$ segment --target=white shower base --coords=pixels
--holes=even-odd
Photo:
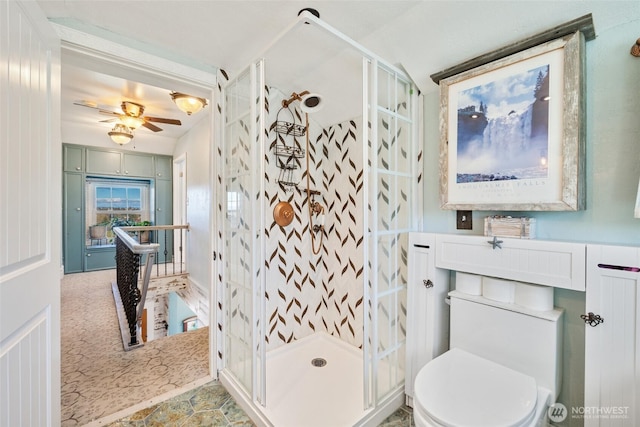
[[[363,407],[363,365],[362,350],[349,345],[325,333],[316,333],[290,344],[286,345],[267,353],[267,406],[262,410],[274,426],[283,427],[327,427],[354,426],[365,414]],[[316,367],[311,364],[313,358],[321,358],[327,361],[325,367]]]
[[[405,398],[403,389],[399,389],[374,409],[364,410],[363,381],[363,354],[361,350],[323,332],[318,332],[312,335],[283,346],[267,353],[266,367],[267,373],[267,403],[266,408],[250,400],[224,369],[220,374],[220,380],[238,403],[250,416],[259,427],[353,427],[376,426],[403,404]],[[327,361],[325,367],[314,367],[311,362],[316,358],[321,358]]]

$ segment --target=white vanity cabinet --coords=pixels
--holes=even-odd
[[[615,246],[587,245],[587,272],[585,342],[585,386],[584,423],[585,427],[600,426],[640,426],[640,270],[640,248]]]
[[[446,303],[446,298],[449,291],[449,271],[435,268],[435,235],[426,233],[409,233],[409,247],[407,305],[407,340],[405,386],[405,393],[408,406],[413,406],[414,379],[420,369],[428,362],[448,349],[449,307]]]
[[[506,238],[496,238],[483,236],[436,234],[436,267],[446,269],[518,281],[581,291],[585,291],[585,244],[553,241]]]

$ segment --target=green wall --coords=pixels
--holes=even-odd
[[[630,48],[638,37],[638,20],[599,32],[595,21],[596,39],[586,44],[586,112],[587,128],[586,151],[586,183],[587,209],[577,212],[473,212],[473,231],[456,230],[456,212],[441,210],[439,200],[439,95],[437,91],[424,94],[425,125],[424,147],[425,157],[424,231],[442,233],[483,234],[484,217],[497,214],[525,215],[536,218],[537,239],[577,241],[638,246],[640,242],[640,219],[632,218],[640,174],[640,59],[629,55]],[[568,406],[583,406],[584,380],[584,325],[578,316],[586,311],[584,293],[557,289],[555,295],[555,305],[565,308],[563,379],[562,389],[558,401]],[[583,421],[567,419],[563,425],[581,425]]]

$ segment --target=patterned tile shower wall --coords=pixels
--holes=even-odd
[[[327,267],[322,287],[326,291],[322,298],[326,303],[323,319],[327,332],[357,347],[362,347],[363,342],[364,238],[363,218],[365,214],[363,181],[364,177],[363,162],[363,149],[361,141],[361,118],[331,126],[323,131],[322,146],[325,166],[323,172],[323,187],[328,203],[327,238],[325,260]]]
[[[309,158],[310,164],[310,188],[321,191],[321,195],[314,198],[325,207],[326,220],[324,241],[319,255],[312,254],[308,208],[306,197],[306,158],[300,159],[292,177],[299,182],[298,188],[291,191],[276,182],[280,172],[272,148],[265,158],[267,187],[265,194],[267,208],[266,247],[267,307],[267,341],[269,350],[319,331],[325,331],[357,347],[362,346],[362,294],[363,290],[362,205],[362,149],[357,142],[358,126],[355,120],[324,129],[311,125]],[[268,131],[269,146],[286,143],[306,150],[306,137],[281,136],[272,129],[283,98],[282,94],[272,88],[269,92]],[[290,201],[295,211],[294,221],[286,227],[279,227],[272,218],[273,209],[280,200]],[[294,103],[291,107],[296,123],[304,124],[305,118]]]
[[[300,125],[305,125],[305,118],[294,102],[288,109],[280,111],[283,94],[275,89],[269,89],[266,116],[268,149],[265,156],[265,199],[266,213],[265,227],[266,307],[266,331],[267,351],[327,328],[322,324],[322,313],[324,306],[322,287],[324,247],[318,255],[312,254],[308,207],[306,193],[306,158],[290,160],[297,166],[284,181],[298,183],[297,187],[280,185],[282,169],[278,167],[286,160],[275,155],[275,144],[306,150],[306,137],[278,134],[274,129],[276,119]],[[309,159],[311,164],[309,180],[311,189],[321,190],[322,153],[316,139],[321,131],[311,126]],[[285,227],[278,226],[273,217],[274,208],[281,201],[288,201],[293,207],[295,216],[291,224]],[[324,195],[316,196],[317,201],[326,206]]]

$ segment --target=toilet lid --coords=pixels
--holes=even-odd
[[[535,411],[537,396],[537,386],[534,378],[459,349],[455,348],[431,361],[420,370],[415,380],[414,402],[434,420],[446,426],[471,426],[475,425],[508,426],[518,426],[528,421]]]

